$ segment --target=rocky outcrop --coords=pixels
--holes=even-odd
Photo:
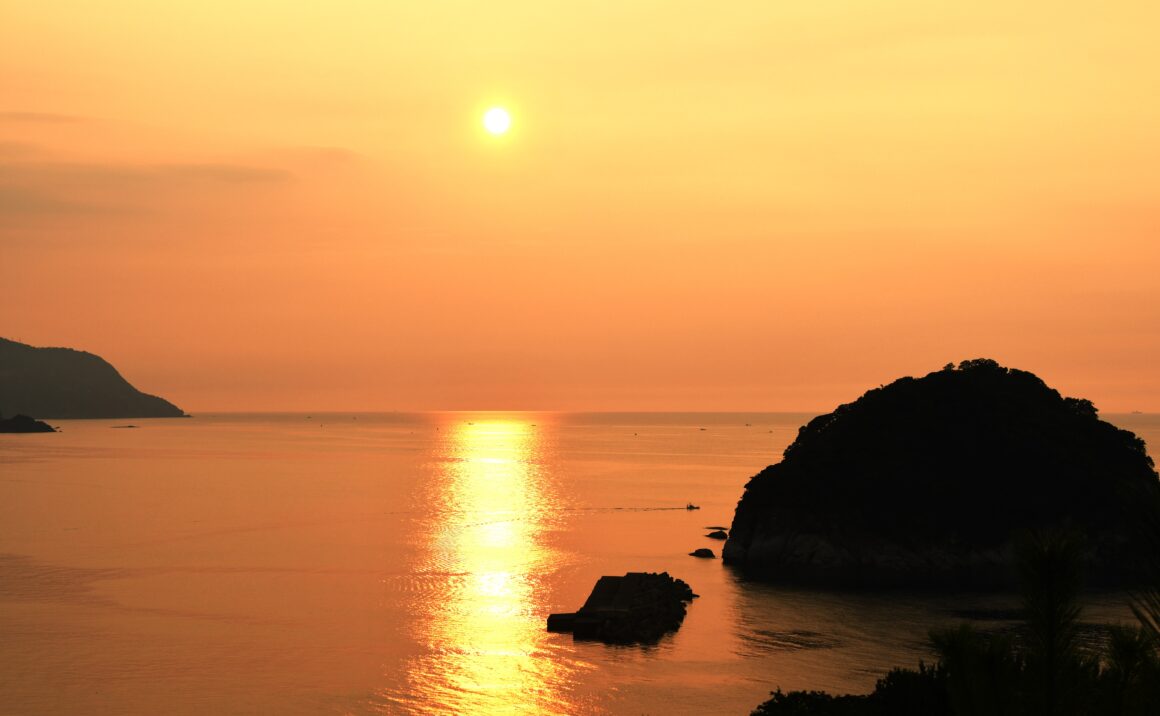
[[[723,530],[716,530],[704,535],[708,538],[722,540],[726,540],[728,536],[727,532]]]
[[[983,359],[967,361],[920,378],[903,378],[807,423],[779,462],[751,479],[737,507],[722,559],[756,576],[784,580],[855,585],[939,584],[974,587],[1010,584],[1014,576],[1013,543],[1027,530],[1072,530],[1086,535],[1090,581],[1110,585],[1127,581],[1138,558],[1129,525],[1129,514],[1160,512],[1160,482],[1141,439],[1100,419],[1090,401],[1063,397],[1036,376]]]
[[[20,413],[58,419],[101,418],[184,417],[183,411],[164,399],[140,392],[125,380],[112,365],[96,355],[65,348],[39,348],[0,338],[0,409],[10,413]]]
[[[56,432],[55,428],[41,421],[32,418],[26,415],[19,414],[9,418],[4,418],[0,417],[0,433],[41,433]]]
[[[707,548],[699,548],[689,553],[689,556],[708,559],[714,559],[717,557],[712,550]]]
[[[605,576],[600,578],[585,603],[578,612],[551,614],[547,620],[547,630],[555,632],[571,632],[575,639],[597,640],[612,644],[653,643],[666,633],[678,629],[686,614],[686,604],[696,597],[686,583],[679,579],[675,579],[666,573],[628,573],[623,576]]]

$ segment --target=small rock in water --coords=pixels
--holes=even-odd
[[[699,548],[689,553],[689,556],[692,556],[700,558],[713,559],[716,557],[713,551],[707,548]]]
[[[666,633],[678,629],[686,614],[686,603],[697,597],[688,585],[680,579],[675,579],[666,573],[628,573],[623,576],[604,576],[599,579],[585,603],[577,613],[550,614],[547,620],[547,630],[555,632],[572,632],[575,639],[590,639],[612,644],[653,643]]]
[[[728,535],[726,531],[719,529],[704,535],[709,538],[724,540],[728,538]]]

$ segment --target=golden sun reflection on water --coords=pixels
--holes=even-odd
[[[424,605],[416,636],[427,652],[409,664],[409,680],[424,703],[413,705],[417,711],[472,713],[563,713],[571,710],[561,689],[568,681],[567,669],[554,657],[544,629],[544,576],[555,556],[546,539],[553,517],[553,495],[541,465],[541,429],[519,420],[488,420],[447,426],[440,463],[431,485],[431,504],[441,505],[431,524],[428,548],[419,569],[426,574],[445,576],[445,591],[434,596],[437,603]]]

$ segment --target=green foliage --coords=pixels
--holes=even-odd
[[[1093,652],[1084,649],[1078,637],[1082,559],[1081,541],[1073,534],[1058,532],[1028,535],[1019,546],[1020,587],[1026,620],[1018,639],[1011,634],[982,634],[969,625],[931,632],[931,641],[941,660],[930,670],[920,663],[918,671],[895,669],[878,682],[875,691],[869,695],[836,697],[820,692],[777,692],[753,713],[758,716],[1154,716],[1160,713],[1160,639],[1157,635],[1155,614],[1140,606],[1141,627],[1112,627],[1105,648]]]
[[[917,671],[898,668],[893,669],[884,677],[877,682],[876,688],[870,698],[875,704],[880,714],[894,716],[942,716],[951,714],[948,696],[947,673],[945,667],[938,665],[930,669],[920,662]]]
[[[1141,492],[1135,502],[1136,508],[1129,516],[1129,521],[1136,526],[1134,537],[1141,546],[1143,557],[1141,567],[1143,587],[1132,593],[1132,610],[1144,629],[1148,631],[1156,641],[1160,642],[1160,514],[1154,509],[1148,509],[1153,504],[1146,493]]]
[[[753,711],[751,716],[877,716],[878,713],[869,702],[869,696],[843,696],[835,697],[823,692],[813,691],[797,691],[786,694],[779,689],[771,694],[771,698]]]
[[[1155,716],[1160,704],[1160,658],[1157,648],[1160,643],[1148,629],[1141,627],[1133,628],[1121,626],[1112,629],[1106,653],[1105,667],[1100,675],[1096,700],[1098,706],[1097,713],[1118,716]]]
[[[961,361],[958,367],[959,371],[982,370],[1001,371],[1006,372],[1007,369],[1003,367],[996,361],[992,359],[982,358],[974,359]]]
[[[1082,551],[1078,537],[1069,533],[1031,534],[1022,540],[1018,549],[1020,589],[1027,620],[1025,684],[1032,713],[1048,716],[1083,712],[1080,690],[1091,677],[1096,665],[1079,651],[1078,626],[1080,612],[1079,597],[1082,584]]]
[[[945,670],[941,667],[928,668],[920,662],[918,670],[894,669],[877,682],[874,692],[868,695],[856,695],[834,696],[818,691],[773,692],[770,699],[753,711],[753,716],[951,716],[947,695]]]
[[[954,714],[958,716],[1016,716],[1022,713],[1019,689],[1020,678],[1023,672],[1023,661],[1015,651],[1010,636],[982,636],[969,625],[965,624],[955,628],[932,632],[931,641],[941,657],[941,665],[947,674],[948,697]]]
[[[1145,505],[1160,515],[1160,482],[1140,438],[1100,419],[1090,400],[1063,397],[1032,373],[1003,367],[991,359],[979,358],[917,378],[902,378],[811,420],[786,449],[782,461],[767,468],[749,482],[736,513],[727,560],[776,578],[863,584],[938,584],[971,588],[1009,584],[1013,569],[1005,556],[1021,530],[1079,530],[1088,537],[1085,556],[1093,584],[1118,585],[1128,583],[1141,555],[1123,512],[1131,505]],[[809,545],[820,541],[834,547],[832,560],[814,560]],[[762,543],[791,545],[783,550],[759,548]]]

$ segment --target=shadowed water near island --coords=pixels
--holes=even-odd
[[[720,545],[706,538],[707,526],[729,524],[743,484],[780,454],[810,415],[762,414],[605,415],[440,413],[420,415],[224,415],[179,421],[137,420],[138,430],[112,430],[117,421],[60,421],[60,434],[3,436],[0,452],[0,711],[96,713],[748,713],[776,687],[865,693],[887,668],[928,658],[927,629],[972,618],[985,629],[1009,625],[1015,597],[887,592],[855,594],[745,583],[718,561],[687,557],[692,549]],[[662,570],[686,580],[699,595],[680,629],[651,647],[611,647],[545,631],[547,614],[576,609],[600,575]],[[1093,623],[1132,619],[1120,595],[1092,596],[1086,617]],[[1107,417],[1155,445],[1160,438],[1160,419],[1146,414]]]

